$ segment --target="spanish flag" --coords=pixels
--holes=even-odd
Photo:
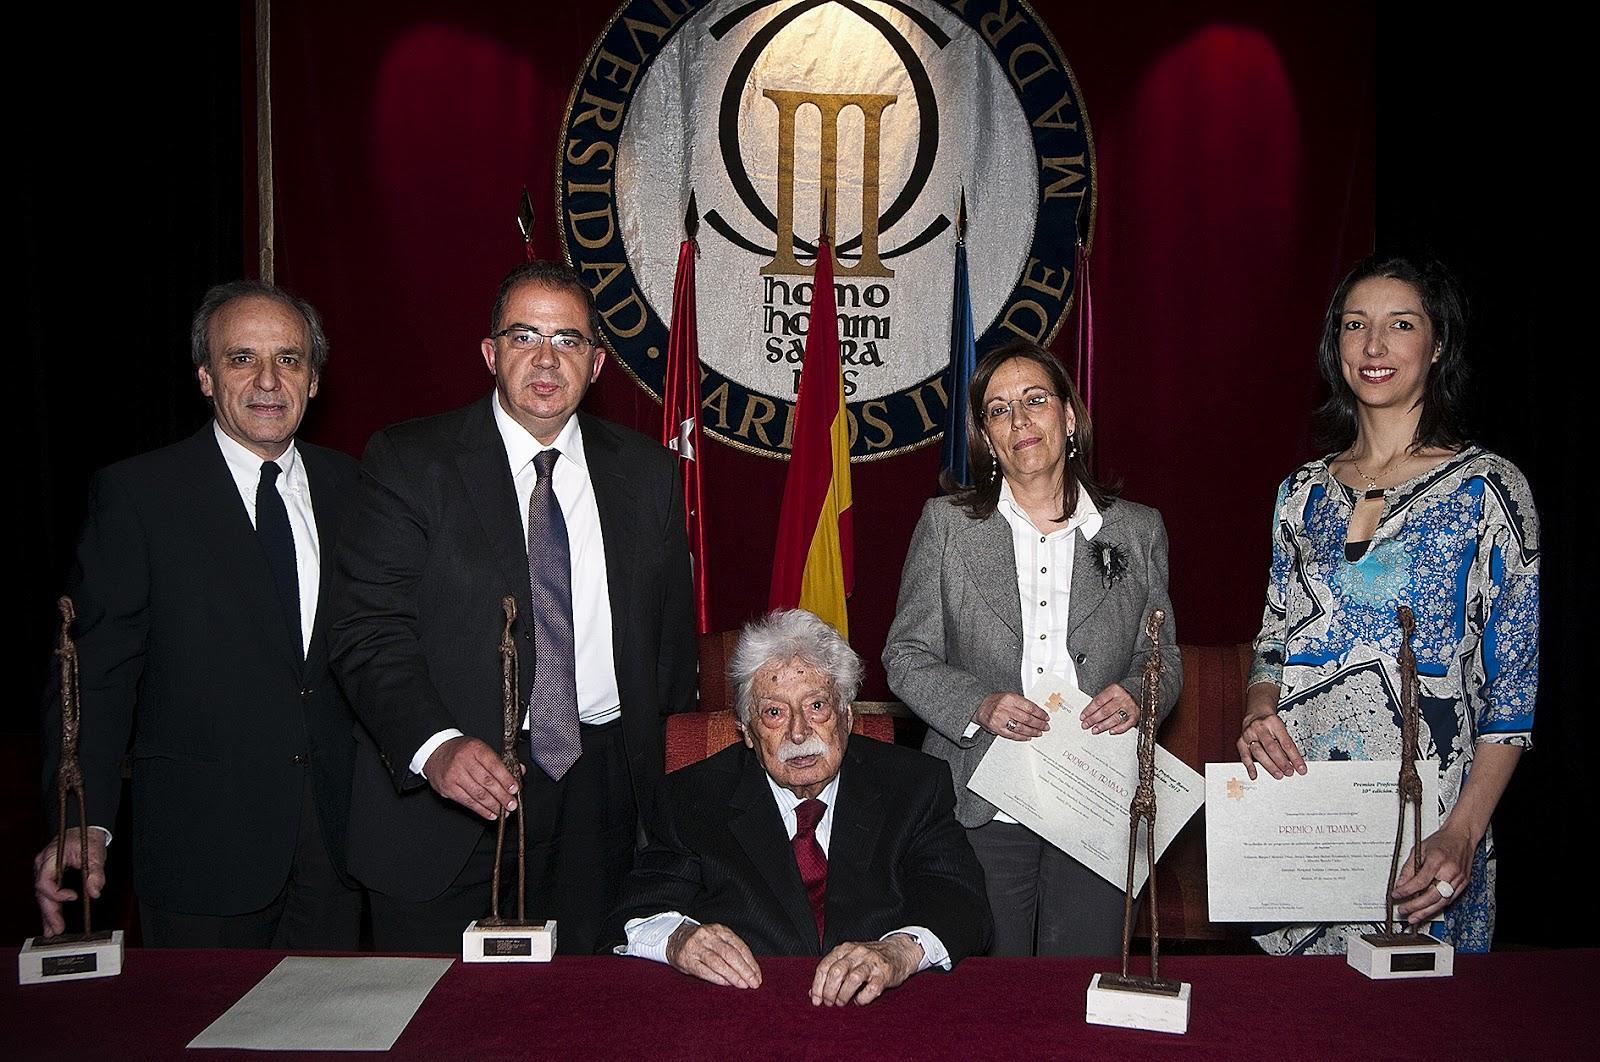
[[[819,241],[804,360],[795,408],[792,450],[780,515],[769,600],[770,609],[805,608],[831,624],[843,637],[848,638],[847,598],[853,589],[852,493],[849,460],[849,433],[838,342],[832,247],[826,237]]]

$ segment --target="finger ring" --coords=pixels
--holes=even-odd
[[[1129,718],[1129,713],[1124,709],[1119,709],[1117,714],[1123,721],[1127,721]]]
[[[1250,746],[1261,745],[1261,741],[1252,739],[1249,743]]]
[[[1441,897],[1448,899],[1452,898],[1455,894],[1455,889],[1448,881],[1441,879],[1437,879],[1434,884]]]
[[[1016,731],[1016,723],[1013,719],[1013,721],[1009,721],[1005,724],[1005,728],[1009,731]]]

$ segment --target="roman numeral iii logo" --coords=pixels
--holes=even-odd
[[[807,103],[817,109],[822,123],[819,150],[819,196],[831,207],[824,212],[826,234],[832,244],[838,194],[838,126],[840,113],[851,106],[860,109],[864,123],[860,185],[861,207],[860,259],[853,265],[836,264],[836,277],[894,277],[894,272],[879,259],[879,204],[882,115],[886,108],[898,100],[895,95],[866,93],[840,94],[767,89],[762,93],[778,107],[778,161],[776,247],[773,258],[759,269],[762,275],[813,275],[813,268],[801,265],[794,253],[795,126],[798,110]]]

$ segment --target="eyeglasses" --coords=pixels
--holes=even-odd
[[[594,345],[594,341],[573,330],[562,330],[548,336],[530,326],[515,324],[492,334],[494,339],[506,339],[512,348],[519,351],[532,351],[547,341],[558,355],[575,356],[584,354]]]
[[[1011,416],[1014,407],[1019,401],[1029,415],[1041,412],[1049,405],[1050,401],[1060,397],[1043,391],[1031,393],[1020,399],[1005,403],[994,403],[988,406],[984,412],[988,421],[997,421]]]

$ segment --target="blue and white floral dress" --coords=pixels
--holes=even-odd
[[[1326,458],[1299,467],[1280,487],[1274,517],[1273,556],[1266,604],[1250,682],[1275,681],[1280,687],[1279,716],[1307,760],[1398,760],[1401,745],[1398,604],[1409,605],[1417,619],[1412,645],[1418,662],[1421,754],[1439,760],[1441,820],[1456,803],[1479,743],[1530,744],[1537,684],[1539,638],[1538,521],[1529,486],[1517,467],[1490,451],[1470,446],[1429,471],[1386,492],[1383,511],[1367,551],[1355,563],[1346,560],[1345,537],[1358,494],[1333,476]],[[1495,848],[1490,832],[1475,853],[1471,882],[1463,896],[1445,909],[1431,931],[1463,951],[1488,951],[1494,928]],[[1281,927],[1255,938],[1268,953],[1343,953],[1346,930],[1370,927],[1318,924]]]

